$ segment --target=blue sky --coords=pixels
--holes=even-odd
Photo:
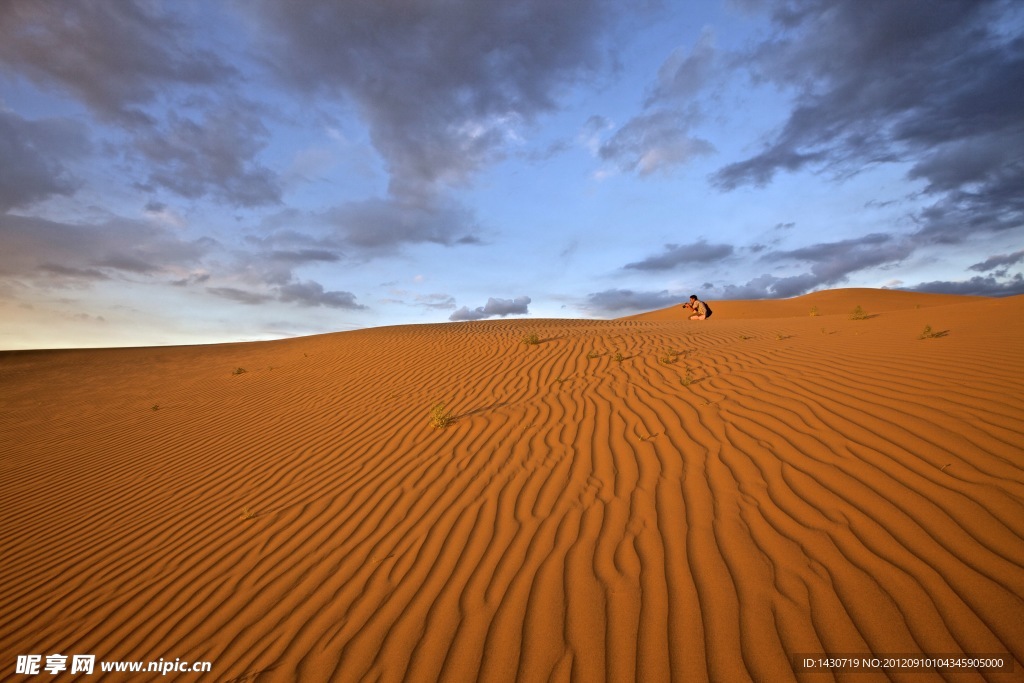
[[[862,286],[998,296],[1024,293],[1024,10],[1010,0],[742,0],[618,3],[595,0],[484,2],[477,0],[277,0],[186,2],[12,0],[0,8],[0,349],[146,345],[268,339],[374,326],[504,317],[614,317],[670,305],[694,293],[714,299],[790,297],[824,288]]]

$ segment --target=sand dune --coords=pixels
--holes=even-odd
[[[622,320],[513,320],[383,328],[264,343],[165,348],[0,353],[0,679],[33,680],[14,674],[16,654],[93,653],[100,660],[212,661],[213,673],[171,675],[174,680],[649,681],[1024,680],[1024,297],[997,300],[869,290],[836,290],[780,302],[715,302],[712,320],[691,324],[677,307]],[[1013,662],[1013,672],[807,674],[795,670],[798,654],[999,653]],[[445,430],[430,426],[430,410],[443,401],[457,420]],[[849,320],[856,304],[870,317]],[[918,338],[927,324],[937,337]],[[535,332],[540,344],[520,343]]]

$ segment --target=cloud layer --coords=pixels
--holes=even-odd
[[[810,167],[842,177],[883,162],[911,163],[907,178],[924,182],[924,192],[936,201],[918,216],[921,238],[948,243],[960,243],[980,231],[1000,231],[1019,228],[1024,220],[1024,116],[1024,36],[1005,33],[1004,19],[1010,3],[1000,0],[910,0],[894,3],[853,0],[769,2],[776,33],[738,58],[755,77],[794,91],[794,104],[784,125],[760,153],[722,167],[712,178],[715,185],[727,191],[745,185],[765,186],[780,172],[794,173]]]
[[[628,12],[608,0],[481,2],[473,0],[264,0],[218,3],[82,0],[71,3],[7,0],[0,9],[0,289],[18,305],[52,307],[66,321],[80,311],[59,310],[71,289],[110,320],[148,294],[194,306],[233,334],[243,317],[275,316],[259,329],[310,329],[343,316],[350,326],[540,314],[616,315],[670,305],[694,292],[721,298],[785,297],[848,284],[1004,295],[1021,291],[1024,206],[1024,12],[1015,0],[740,0],[639,4]],[[490,292],[517,288],[528,282],[532,297],[488,298]]]
[[[532,299],[528,296],[520,296],[513,299],[488,298],[486,305],[471,310],[465,306],[456,310],[449,318],[450,321],[474,321],[498,316],[503,317],[510,315],[525,315],[529,313],[528,306]]]
[[[598,43],[610,18],[610,8],[599,0],[524,0],[513,3],[481,3],[471,0],[426,3],[406,0],[400,2],[307,0],[286,3],[274,0],[250,3],[254,19],[261,23],[265,57],[286,85],[312,93],[335,93],[351,99],[369,125],[373,144],[388,163],[391,195],[405,199],[435,194],[438,188],[462,184],[481,167],[503,154],[503,143],[518,127],[555,108],[559,90],[577,79],[596,72],[604,58]]]

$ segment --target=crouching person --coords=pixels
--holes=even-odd
[[[689,303],[684,303],[683,307],[688,309],[693,314],[689,316],[689,320],[704,320],[711,316],[711,311],[709,306],[704,302],[698,299],[697,295],[691,295]]]

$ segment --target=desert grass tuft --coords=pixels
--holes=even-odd
[[[591,351],[589,352],[588,352],[586,357],[589,359],[595,359],[605,355],[603,352]]]
[[[659,357],[659,362],[667,365],[676,363],[681,355],[679,351],[669,349]]]
[[[867,319],[868,315],[860,305],[857,305],[850,315],[850,320],[862,320]]]
[[[927,324],[924,329],[919,336],[919,339],[923,339],[938,338],[945,336],[947,332],[941,332],[933,330],[930,324]]]
[[[524,335],[521,339],[521,343],[528,345],[540,345],[540,339],[537,333],[529,333]]]
[[[160,408],[159,404],[154,404],[151,409],[154,411],[158,411]]]
[[[817,306],[813,306],[810,310],[810,317],[816,317],[820,315],[820,314],[819,310]]]
[[[236,367],[232,372],[231,374],[234,375],[239,375],[247,372],[245,368],[240,367]]]
[[[687,368],[685,375],[680,379],[682,386],[688,387],[696,381],[696,380],[689,368]]]
[[[445,402],[440,402],[431,409],[430,416],[430,423],[433,428],[438,429],[444,429],[452,425],[456,419],[448,409],[447,411]]]

